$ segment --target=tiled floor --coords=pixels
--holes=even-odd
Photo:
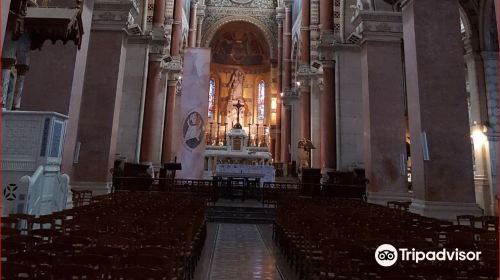
[[[281,257],[280,253],[273,247],[271,238],[272,230],[272,225],[237,224],[209,224],[207,241],[195,274],[195,280],[251,280],[255,279],[270,280],[295,280],[290,276],[290,271]]]

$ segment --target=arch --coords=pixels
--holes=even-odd
[[[276,59],[277,42],[272,33],[262,22],[252,17],[246,16],[229,16],[221,19],[212,24],[205,34],[202,38],[202,42],[201,44],[205,47],[209,48],[212,40],[217,32],[221,28],[225,25],[232,22],[244,22],[249,23],[257,27],[263,34],[270,49],[270,55],[271,59]]]

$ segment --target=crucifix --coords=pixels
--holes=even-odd
[[[234,105],[233,106],[237,108],[237,122],[234,126],[233,128],[241,129],[242,128],[240,122],[239,124],[240,114],[240,109],[245,106],[241,104],[239,99],[238,102],[238,103]]]

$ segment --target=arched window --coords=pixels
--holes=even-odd
[[[258,119],[260,120],[264,120],[265,116],[265,83],[262,79],[259,83],[258,92]]]
[[[215,100],[215,81],[212,77],[209,82],[209,93],[208,112],[208,116],[209,118],[213,118],[214,114],[214,110],[215,110],[214,106]]]

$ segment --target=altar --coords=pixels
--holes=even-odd
[[[274,170],[272,155],[266,145],[256,146],[250,146],[250,142],[247,134],[239,122],[239,110],[242,107],[239,102],[235,106],[237,109],[237,122],[230,131],[225,136],[224,145],[220,146],[206,146],[205,155],[205,164],[204,179],[210,180],[216,177],[221,177],[221,174],[243,175],[247,179],[258,180],[260,187],[265,182],[275,182],[275,168]]]

